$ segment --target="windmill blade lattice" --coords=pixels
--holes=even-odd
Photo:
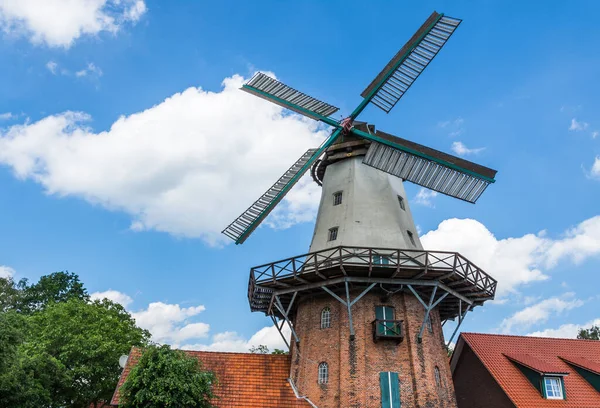
[[[496,171],[446,153],[378,131],[375,135],[367,135],[372,142],[362,163],[365,164],[421,186],[474,204],[489,184],[493,183]]]
[[[300,178],[306,170],[302,171],[304,166],[312,159],[319,149],[308,149],[292,167],[291,167],[256,201],[227,227],[221,232],[239,244],[243,243],[246,239],[260,223],[275,207],[285,196],[290,189]]]
[[[276,80],[258,71],[242,89],[245,91],[306,116],[316,120],[320,120],[328,122],[332,120],[327,117],[337,112],[339,108],[307,95]]]
[[[362,96],[387,113],[393,108],[444,45],[459,25],[462,20],[449,17],[434,12],[414,35],[363,92]]]

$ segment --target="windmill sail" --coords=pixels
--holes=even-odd
[[[226,228],[221,232],[239,244],[243,243],[247,238],[258,226],[283,198],[308,168],[307,164],[317,153],[319,149],[308,149],[292,167],[291,167],[255,202]]]
[[[462,20],[453,18],[434,12],[406,44],[399,51],[364,91],[361,95],[387,113],[391,110],[430,62],[434,58],[456,29]]]
[[[361,135],[372,141],[365,157],[363,163],[383,171],[427,188],[474,204],[490,183],[494,183],[496,171],[469,161],[453,156],[419,144],[378,131],[374,135],[359,131]]]
[[[258,71],[241,89],[286,108],[316,120],[319,120],[335,126],[338,122],[328,117],[340,109],[329,104],[307,95],[276,80]]]

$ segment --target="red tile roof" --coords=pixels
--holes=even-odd
[[[468,333],[462,333],[459,340],[463,340],[473,351],[513,403],[520,408],[554,407],[559,408],[600,408],[600,393],[593,388],[587,381],[572,369],[563,359],[582,362],[582,357],[593,363],[593,367],[600,363],[600,341],[592,340],[564,339]],[[526,362],[537,365],[541,364],[542,371],[550,367],[570,374],[564,378],[566,393],[566,400],[548,400],[543,398],[516,366],[505,354],[522,357],[526,355],[532,357]]]
[[[571,364],[585,369],[594,373],[595,374],[600,375],[600,363],[595,362],[583,357],[579,357],[575,356],[565,357],[561,356],[561,358]]]
[[[568,372],[563,369],[545,361],[540,360],[528,354],[522,353],[516,353],[503,353],[506,357],[537,372],[542,375],[545,374],[568,374]]]
[[[293,390],[287,380],[290,372],[290,355],[284,355],[216,352],[194,351],[184,351],[189,355],[195,357],[201,361],[204,369],[214,372],[218,380],[218,384],[214,387],[214,392],[217,397],[213,402],[217,407],[230,408],[242,407],[247,408],[310,408],[310,404],[304,400],[296,398]],[[118,390],[127,377],[130,371],[138,362],[142,352],[140,348],[133,348],[129,354],[129,358],[120,378],[111,405],[118,405],[119,399]]]

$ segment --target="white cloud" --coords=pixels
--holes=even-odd
[[[159,343],[175,344],[192,339],[207,337],[210,329],[209,324],[198,322],[190,322],[189,319],[196,316],[206,309],[203,305],[182,308],[177,304],[166,304],[162,302],[154,302],[149,304],[148,308],[131,314],[139,326],[150,331],[152,335],[152,340]]]
[[[275,349],[287,350],[285,343],[275,326],[268,326],[261,329],[253,335],[250,339],[246,339],[235,332],[230,331],[214,335],[211,343],[207,344],[203,343],[186,344],[180,347],[185,350],[223,351],[236,352],[248,352],[252,346],[266,345],[271,352]],[[282,331],[289,342],[291,332],[288,326],[284,325]]]
[[[574,294],[571,292],[559,297],[549,298],[527,307],[515,313],[511,316],[503,320],[500,326],[503,333],[512,333],[515,329],[520,330],[525,330],[535,325],[546,322],[550,317],[575,308],[580,307],[585,303],[581,300],[574,298]]]
[[[114,290],[110,289],[103,292],[95,292],[90,295],[91,300],[98,300],[107,299],[120,304],[125,307],[129,306],[134,300],[129,296],[121,292]]]
[[[2,265],[0,265],[0,278],[10,278],[14,276],[15,274],[15,270],[12,268],[8,266]]]
[[[588,128],[589,126],[589,124],[585,122],[580,122],[575,119],[577,118],[573,118],[571,121],[571,124],[569,128],[570,131],[582,131]]]
[[[187,237],[199,237],[210,244],[217,245],[227,241],[219,232],[261,195],[309,148],[318,146],[327,135],[315,122],[284,110],[278,106],[240,91],[244,78],[236,75],[224,80],[222,92],[208,92],[198,88],[189,88],[142,112],[119,118],[108,131],[94,132],[87,125],[90,117],[84,113],[68,112],[49,116],[36,122],[13,126],[4,131],[0,130],[0,164],[11,166],[17,177],[33,179],[42,185],[50,195],[80,197],[109,209],[124,211],[132,216],[132,228],[136,230],[156,230]],[[282,227],[313,218],[318,204],[318,189],[309,182],[301,181],[284,200],[283,205],[269,221],[271,225]]]
[[[46,68],[54,75],[58,74],[57,73],[58,63],[57,63],[54,61],[50,61],[46,64]]]
[[[515,292],[517,287],[532,282],[548,279],[545,271],[555,267],[559,262],[567,260],[577,264],[592,256],[600,255],[600,215],[586,220],[565,232],[561,238],[556,239],[548,238],[544,232],[536,234],[527,234],[521,237],[498,239],[480,222],[470,219],[449,219],[442,222],[437,229],[429,232],[420,238],[424,247],[431,250],[446,250],[459,252],[480,267],[498,281],[497,296],[501,298],[511,292]]]
[[[417,204],[429,207],[434,208],[434,203],[433,205],[432,199],[436,197],[438,193],[432,190],[426,189],[421,187],[414,199],[414,202]]]
[[[16,115],[15,115],[10,112],[0,113],[0,120],[9,120],[16,117]]]
[[[137,325],[150,331],[153,342],[170,344],[175,348],[190,350],[196,350],[246,352],[253,346],[266,345],[272,352],[275,348],[284,350],[288,349],[275,326],[268,326],[261,329],[248,339],[233,331],[228,331],[213,335],[210,342],[198,342],[202,339],[209,339],[210,325],[206,323],[195,321],[200,313],[205,312],[205,307],[201,305],[183,308],[178,304],[168,304],[161,302],[154,302],[149,304],[147,308],[134,312],[130,310],[131,315],[136,321]],[[90,295],[92,300],[105,298],[121,304],[126,308],[134,301],[129,295],[115,290],[110,289],[102,292],[95,292]],[[0,277],[14,275],[14,269],[4,266],[0,266]],[[291,330],[285,324],[282,331],[289,341]]]
[[[596,156],[594,162],[590,171],[590,177],[600,179],[600,156]]]
[[[486,148],[469,148],[461,142],[457,141],[452,143],[451,150],[456,154],[460,156],[462,156],[479,153],[485,149]]]
[[[103,75],[103,74],[102,70],[93,63],[88,63],[87,67],[79,71],[76,71],[75,74],[76,77],[84,77],[89,75],[92,76],[99,77]]]
[[[571,323],[562,325],[555,329],[550,329],[552,328],[537,331],[527,334],[529,336],[543,337],[566,338],[576,338],[578,334],[580,329],[588,329],[593,326],[600,326],[600,317],[585,324],[575,324]]]
[[[85,35],[93,36],[105,31],[115,34],[126,23],[136,23],[146,11],[146,6],[144,0],[0,0],[0,29],[9,34],[26,37],[35,45],[44,44],[51,47],[60,47],[69,48],[76,40]]]
[[[591,135],[593,139],[597,138],[600,134],[600,132],[598,131],[593,131],[591,134]]]

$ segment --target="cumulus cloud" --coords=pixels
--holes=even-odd
[[[15,270],[12,268],[8,266],[2,265],[0,265],[0,278],[10,278],[14,276],[15,274]]]
[[[529,333],[528,336],[544,337],[565,338],[576,338],[578,334],[581,329],[588,329],[593,326],[600,326],[600,317],[584,324],[575,324],[571,323],[562,325],[554,329],[550,328],[542,330]]]
[[[129,306],[133,301],[131,297],[121,292],[114,290],[110,289],[103,292],[95,292],[90,295],[91,300],[98,300],[107,299],[120,304],[125,307]]]
[[[577,121],[575,117],[571,121],[571,123],[569,129],[571,131],[581,131],[586,130],[589,126],[589,124],[585,122],[581,121],[582,122]]]
[[[503,333],[511,333],[515,330],[525,330],[537,324],[545,323],[551,316],[560,314],[566,311],[582,306],[585,303],[581,300],[574,298],[574,293],[570,292],[558,297],[554,297],[546,299],[525,308],[504,319],[499,327]]]
[[[60,196],[76,196],[109,209],[124,211],[132,216],[132,228],[136,230],[155,230],[188,237],[199,237],[210,244],[217,245],[227,241],[219,232],[261,195],[309,148],[319,146],[328,133],[313,121],[289,112],[278,106],[240,91],[245,78],[236,75],[225,79],[221,92],[209,92],[199,88],[189,88],[144,111],[119,118],[107,131],[95,132],[88,126],[90,117],[81,112],[66,112],[49,116],[36,122],[13,126],[0,132],[0,163],[10,166],[17,177],[34,180],[42,185],[48,193]],[[269,222],[274,227],[284,227],[313,218],[318,204],[318,190],[311,182],[301,181],[287,197]]]
[[[451,150],[456,154],[460,156],[464,156],[473,154],[477,154],[486,149],[482,147],[480,148],[469,148],[461,142],[457,141],[452,143]]]
[[[44,44],[51,47],[58,47],[69,48],[79,38],[86,35],[94,36],[102,32],[116,33],[126,23],[136,23],[146,11],[146,6],[144,0],[0,0],[0,27],[5,33],[26,37],[35,45]]]
[[[448,219],[439,224],[438,228],[425,234],[420,240],[426,249],[437,250],[458,251],[485,271],[498,281],[497,297],[501,298],[511,292],[515,292],[519,286],[533,282],[548,279],[546,272],[557,265],[561,261],[568,261],[577,264],[592,256],[600,255],[600,215],[586,220],[568,230],[560,238],[552,239],[543,232],[536,234],[527,234],[521,237],[498,239],[480,222],[470,219]]]
[[[154,342],[171,345],[176,348],[191,350],[226,351],[235,352],[248,352],[252,346],[266,345],[270,350],[279,349],[288,349],[275,326],[267,326],[254,333],[250,338],[246,338],[234,331],[227,331],[210,336],[210,325],[206,323],[197,321],[198,316],[206,309],[203,305],[193,306],[185,308],[177,304],[171,304],[160,302],[154,302],[149,304],[147,308],[130,312],[137,325],[150,331]],[[92,299],[108,299],[121,304],[128,309],[133,300],[129,295],[115,290],[110,289],[102,292],[95,292],[90,295]],[[8,267],[0,266],[0,278],[6,272],[10,276],[14,275],[14,270]],[[284,325],[282,331],[289,341],[291,332],[288,326]]]
[[[16,115],[15,115],[10,112],[0,113],[0,120],[9,120],[16,117]]]
[[[177,344],[183,341],[205,337],[207,336],[210,328],[209,324],[198,322],[190,322],[189,319],[196,316],[206,309],[203,305],[195,306],[184,308],[177,304],[168,304],[161,302],[154,302],[149,304],[148,308],[132,313],[132,315],[138,325],[143,328],[149,330],[152,335],[152,340],[159,343]]]
[[[210,343],[206,343],[184,344],[181,348],[185,350],[220,351],[239,352],[247,352],[253,347],[264,345],[272,352],[274,349],[287,350],[287,346],[275,326],[268,326],[261,329],[248,339],[241,336],[237,333],[232,331],[225,332],[214,335]],[[291,335],[291,331],[286,324],[282,330],[289,343]]]
[[[426,189],[421,187],[414,199],[414,203],[432,208],[434,208],[434,205],[432,201],[433,198],[437,197],[438,193],[432,190]]]

